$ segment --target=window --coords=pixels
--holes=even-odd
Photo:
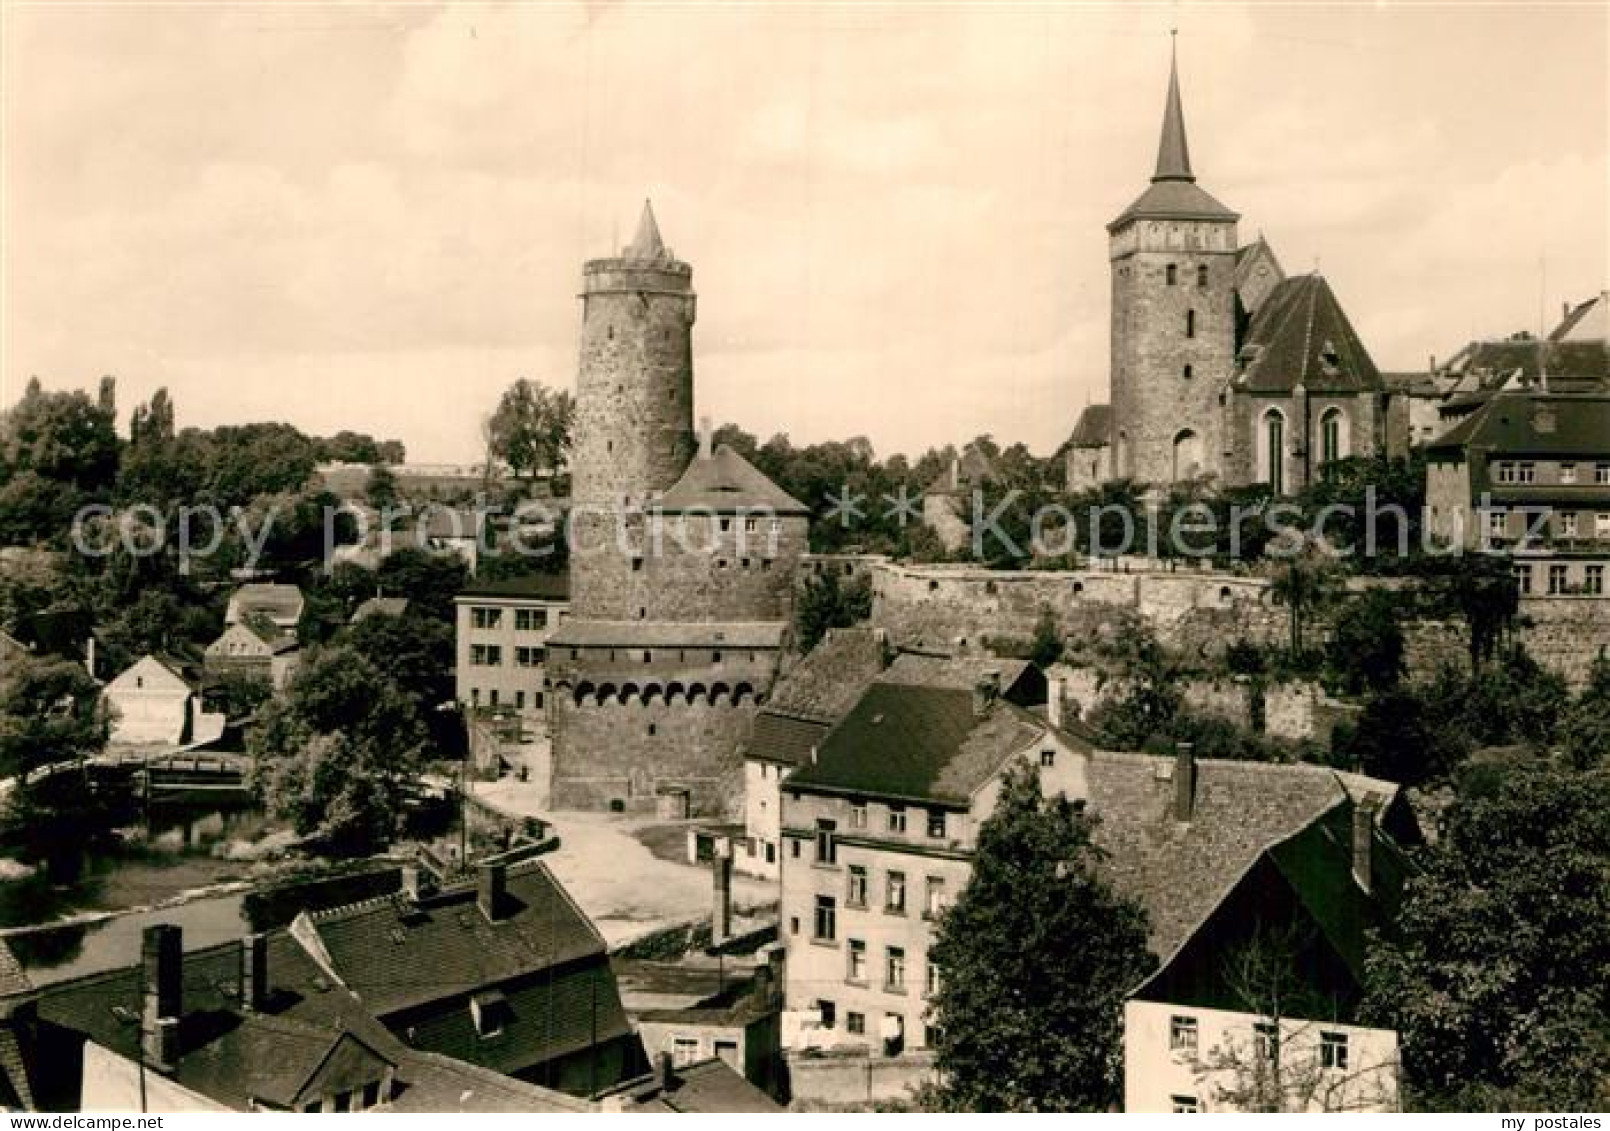
[[[515,650],[515,657],[517,666],[527,668],[540,666],[544,660],[544,649],[539,647],[517,646]]]
[[[1190,1095],[1170,1095],[1172,1113],[1199,1113],[1200,1109],[1197,1097]]]
[[[1548,568],[1548,594],[1553,595],[1564,593],[1567,588],[1567,571],[1568,567],[1562,564],[1551,564]]]
[[[904,914],[906,909],[906,885],[904,872],[892,871],[887,874],[885,910],[890,913],[899,914]]]
[[[364,1085],[363,1092],[363,1105],[365,1109],[371,1109],[378,1106],[381,1101],[381,1083],[377,1081],[372,1081]]]
[[[1507,534],[1507,512],[1500,509],[1493,509],[1488,512],[1488,531],[1491,536],[1502,537]]]
[[[515,693],[515,705],[516,709],[524,710],[525,704],[526,694],[524,690],[517,690]]]
[[[848,943],[846,980],[853,983],[865,983],[867,978],[866,961],[866,946],[864,940],[850,939]]]
[[[501,662],[501,647],[497,645],[477,645],[471,645],[471,665],[476,666],[499,666]]]
[[[1279,1049],[1278,1026],[1272,1022],[1259,1022],[1254,1024],[1254,1055],[1259,1062],[1273,1062],[1276,1058]]]
[[[1511,462],[1499,462],[1496,467],[1496,480],[1502,484],[1515,483],[1516,465]]]
[[[904,834],[906,830],[906,814],[904,806],[892,805],[888,809],[887,828],[889,832]]]
[[[518,609],[515,613],[515,627],[517,631],[531,631],[540,627],[539,618],[540,614],[536,610]]]
[[[1196,320],[1194,308],[1186,311],[1185,328],[1185,336],[1188,338],[1194,338],[1196,333]]]
[[[1182,372],[1182,379],[1189,381],[1193,378],[1193,368],[1191,364],[1184,364]]]
[[[1559,482],[1562,484],[1575,484],[1577,481],[1577,469],[1575,463],[1562,463],[1559,467]]]
[[[817,1003],[822,1027],[828,1029],[833,1029],[836,1025],[836,1006],[834,1002],[827,1000],[821,1000]]]
[[[836,828],[836,822],[826,819],[818,819],[816,823],[816,863],[826,865],[836,865],[836,845],[834,833]]]
[[[1323,1069],[1347,1070],[1349,1064],[1348,1039],[1346,1034],[1324,1031],[1320,1032],[1320,1064]]]
[[[947,821],[946,814],[943,810],[928,810],[927,835],[931,838],[944,838],[946,834]]]
[[[1578,515],[1573,512],[1558,514],[1560,525],[1560,536],[1566,538],[1576,538],[1578,531]]]
[[[817,896],[815,903],[814,930],[813,938],[819,941],[833,941],[836,937],[836,900],[830,896]]]
[[[1166,285],[1172,286],[1177,284],[1177,266],[1171,263],[1166,265],[1165,272],[1165,279]]]
[[[1604,583],[1605,567],[1600,564],[1590,564],[1585,567],[1584,582],[1584,593],[1594,596],[1602,596],[1604,592]]]
[[[1050,768],[1054,766],[1056,754],[1055,750],[1051,749],[1045,749],[1040,752],[1040,766],[1043,768]]]
[[[1329,409],[1321,416],[1321,464],[1332,464],[1343,458],[1342,415],[1338,409]]]
[[[1198,1025],[1196,1017],[1173,1015],[1170,1021],[1170,1050],[1195,1056],[1198,1046]]]
[[[1532,484],[1535,480],[1535,464],[1528,462],[1524,462],[1517,465],[1516,470],[1516,482],[1522,484]]]
[[[1603,539],[1610,538],[1610,512],[1600,512],[1596,514],[1595,523],[1595,533],[1598,538]]]
[[[677,1067],[686,1067],[698,1062],[698,1039],[691,1037],[674,1037],[672,1051],[673,1065]]]
[[[1518,592],[1523,595],[1530,594],[1532,590],[1532,570],[1530,565],[1521,564],[1513,567],[1512,572],[1516,582]]]
[[[905,953],[903,948],[890,946],[886,950],[885,988],[891,991],[905,991]]]
[[[1600,463],[1595,465],[1595,483],[1599,485],[1610,485],[1610,463]]]
[[[928,876],[926,880],[925,891],[924,916],[930,918],[936,917],[945,907],[945,883],[942,877]]]
[[[475,629],[493,629],[499,627],[501,619],[501,610],[496,608],[474,607],[472,611],[472,624]]]
[[[1197,286],[1200,288],[1207,288],[1209,280],[1209,270],[1208,266],[1204,264],[1197,265]]]
[[[930,960],[926,963],[925,974],[925,996],[932,997],[938,993],[941,985],[941,973],[938,965]]]
[[[791,857],[796,859],[800,858],[801,853],[800,842],[797,838],[790,841],[790,853]]]
[[[867,870],[864,866],[852,865],[848,869],[848,883],[846,899],[847,905],[851,906],[862,907],[866,906],[868,887],[868,875]]]
[[[846,1031],[853,1035],[865,1035],[865,1013],[851,1011],[846,1014]]]
[[[867,829],[867,805],[863,802],[855,802],[850,806],[849,825],[851,829]],[[1610,515],[1605,517],[1610,520]]]
[[[1278,495],[1284,494],[1284,460],[1285,456],[1284,439],[1284,417],[1277,411],[1271,410],[1264,416],[1264,440],[1265,480],[1269,485],[1273,494]]]

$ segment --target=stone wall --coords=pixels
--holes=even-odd
[[[1610,598],[1560,595],[1522,598],[1519,611],[1523,624],[1518,634],[1527,651],[1542,666],[1561,675],[1575,692],[1586,686],[1594,661],[1600,654],[1610,654]]]
[[[750,729],[756,706],[753,697],[741,702],[726,694],[693,698],[684,696],[580,699],[570,694],[553,695],[554,735],[551,802],[556,809],[618,809],[637,812],[654,811],[661,795],[674,790],[688,790],[691,815],[733,817],[742,815],[742,761],[738,748]]]
[[[1108,571],[993,571],[972,567],[883,565],[874,570],[873,624],[887,629],[894,643],[977,650],[987,641],[1028,640],[1043,609],[1051,609],[1064,632],[1077,642],[1128,610],[1150,619],[1163,642],[1193,656],[1213,658],[1238,639],[1267,644],[1285,639],[1287,612],[1272,601],[1267,580],[1237,575],[1194,571],[1127,573]]]
[[[786,1068],[790,1098],[795,1104],[868,1110],[873,1103],[909,1100],[913,1091],[936,1080],[933,1055],[925,1052],[910,1052],[891,1057],[872,1055],[862,1052],[832,1052],[823,1054],[787,1053]]]

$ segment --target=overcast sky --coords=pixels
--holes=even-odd
[[[1607,285],[1607,7],[1153,7],[525,6],[490,9],[373,6],[26,7],[4,0],[0,391],[9,404],[34,373],[49,387],[86,386],[113,372],[124,412],[165,383],[184,425],[283,419],[322,434],[345,427],[405,440],[412,460],[474,458],[481,418],[514,377],[573,384],[581,263],[629,237],[644,196],[652,196],[666,241],[695,267],[697,411],[765,435],[786,430],[797,442],[868,435],[881,454],[990,433],[1047,453],[1067,436],[1082,405],[1107,396],[1108,280],[1104,226],[1142,190],[1151,171],[1166,84],[1170,27],[1177,26],[1186,122],[1198,182],[1242,215],[1243,241],[1265,232],[1289,273],[1320,265],[1382,369],[1421,367],[1475,335],[1531,329]]]

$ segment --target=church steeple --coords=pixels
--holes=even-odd
[[[1152,182],[1171,181],[1195,182],[1191,169],[1178,80],[1176,53],[1171,45],[1171,71],[1156,167]]]
[[[640,221],[633,242],[623,250],[623,258],[652,260],[668,257],[668,252],[663,243],[652,208],[651,200],[645,199]]]

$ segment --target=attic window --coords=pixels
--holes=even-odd
[[[510,1010],[507,1000],[501,991],[494,989],[473,994],[470,1000],[470,1010],[478,1036],[484,1039],[499,1036],[503,1031],[505,1024],[510,1017]]]

